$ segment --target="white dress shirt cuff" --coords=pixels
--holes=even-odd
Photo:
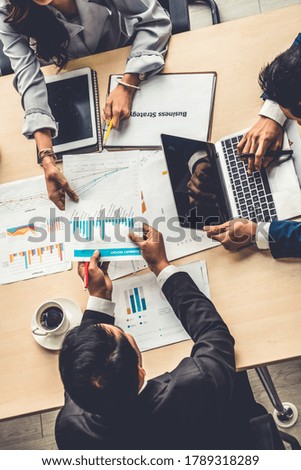
[[[204,158],[208,157],[207,152],[205,151],[196,151],[191,157],[188,162],[188,167],[191,174],[193,173],[193,168],[196,163],[200,160]]]
[[[269,222],[259,222],[257,226],[256,235],[256,244],[258,248],[259,249],[264,250],[269,249],[269,231],[271,223]]]
[[[164,284],[170,276],[171,276],[175,273],[180,271],[179,270],[176,266],[172,265],[168,265],[170,266],[165,267],[160,273],[157,278],[157,281],[161,289],[163,289],[162,288]]]
[[[89,297],[86,309],[88,310],[92,310],[98,312],[104,313],[113,317],[115,316],[115,302],[93,296],[89,296]]]
[[[284,124],[287,118],[286,117],[278,104],[276,102],[266,99],[259,113],[259,115],[267,117],[275,121],[281,126],[283,127]]]

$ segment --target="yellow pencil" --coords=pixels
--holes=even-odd
[[[112,128],[113,122],[113,118],[112,118],[109,123],[108,127],[105,134],[104,141],[103,145],[105,146],[107,142],[108,138]]]

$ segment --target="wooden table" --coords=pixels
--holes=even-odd
[[[254,246],[237,254],[231,254],[219,247],[180,260],[174,264],[179,264],[197,259],[203,259],[207,262],[212,300],[228,325],[236,341],[236,362],[239,370],[299,357],[301,353],[301,264],[294,260],[275,261],[268,252],[258,252]],[[215,141],[228,134],[252,125],[255,120],[261,103],[257,75],[262,65],[290,46],[300,27],[301,5],[181,34],[172,37],[164,72],[217,71],[217,89],[214,110],[212,140]],[[41,348],[32,338],[30,327],[32,315],[39,304],[52,297],[66,297],[77,301],[84,311],[87,298],[75,270],[0,287],[0,374],[1,390],[0,419],[60,407],[63,403],[63,391],[58,372],[58,354]],[[35,145],[21,135],[23,116],[19,97],[12,85],[12,75],[0,79],[0,183],[42,174],[36,162]],[[101,100],[104,104],[109,74],[123,72],[128,48],[117,50],[73,61],[68,64],[68,70],[88,66],[97,70]],[[144,364],[149,378],[174,367],[184,355],[189,354],[191,345],[189,341],[144,353]],[[44,69],[46,74],[55,73],[52,66]]]

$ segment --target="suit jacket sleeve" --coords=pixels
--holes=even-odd
[[[292,257],[301,257],[301,223],[290,221],[273,221],[270,226],[269,233],[269,244],[272,256],[275,258]]]
[[[199,369],[202,376],[206,376],[214,386],[216,392],[223,403],[227,403],[230,399],[232,391],[235,370],[234,347],[234,341],[226,325],[216,310],[212,303],[198,288],[187,273],[179,272],[168,278],[163,287],[163,291],[166,297],[183,326],[194,342],[194,345],[191,352],[191,356],[195,364]]]
[[[81,327],[85,327],[88,323],[102,323],[114,325],[115,319],[114,317],[105,313],[100,312],[92,310],[86,310],[83,315],[81,323]]]

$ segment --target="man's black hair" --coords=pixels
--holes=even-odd
[[[261,70],[259,77],[259,83],[266,97],[276,102],[283,107],[289,109],[294,116],[300,118],[301,116],[301,45],[293,45],[290,49],[279,55],[269,64]]]
[[[61,376],[65,389],[76,404],[88,412],[99,414],[112,413],[132,404],[138,396],[138,386],[139,382],[138,371],[138,354],[123,334],[117,337],[101,325],[92,323],[88,326],[86,322],[72,330],[65,338],[59,359],[59,367]]]

